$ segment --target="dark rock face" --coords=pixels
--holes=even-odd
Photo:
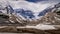
[[[56,19],[57,18],[57,14],[56,13],[52,13],[52,12],[47,13],[46,15],[42,17],[41,21],[40,21],[41,23],[50,23],[52,25],[52,24],[59,24],[59,21]],[[56,17],[56,18],[55,17]]]
[[[16,16],[15,18],[13,14],[11,17],[11,19],[8,15],[2,14],[0,14],[0,26],[10,26],[8,25],[13,26],[20,26],[18,25],[23,26],[24,24],[23,23],[19,23],[16,19]],[[13,23],[9,20],[15,21]]]

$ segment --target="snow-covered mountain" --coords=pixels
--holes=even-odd
[[[39,3],[39,2],[38,3],[31,3],[31,2],[28,2],[23,0],[23,1],[21,0],[21,1],[14,1],[14,0],[13,1],[7,1],[7,4],[4,5],[4,3],[0,4],[2,7],[0,8],[0,10],[2,13],[7,13],[7,14],[14,14],[12,15],[13,18],[10,19],[10,21],[15,21],[15,22],[18,21],[19,23],[23,23],[28,25],[38,25],[35,28],[38,28],[39,29],[41,28],[43,30],[43,29],[47,29],[46,27],[51,27],[47,25],[44,25],[44,24],[60,24],[59,22],[60,22],[60,19],[59,18],[55,18],[55,15],[56,17],[59,17],[59,16],[56,16],[56,13],[52,13],[52,12],[57,10],[58,11],[58,9],[60,10],[59,7],[60,7],[60,3],[57,4],[53,2],[53,3],[51,3],[49,2],[49,3],[45,3],[43,2],[43,3]],[[40,24],[43,23],[42,27],[40,27],[41,25]],[[52,28],[55,29],[53,26],[51,26]],[[50,13],[46,14],[47,12],[50,12]],[[42,18],[40,18],[41,16],[44,16]],[[30,19],[32,19],[32,21],[30,21]],[[37,20],[34,19],[38,18]],[[51,29],[51,28],[48,28],[48,29]],[[25,19],[27,19],[26,21]],[[42,19],[40,20],[40,19]],[[58,8],[58,9],[57,9]],[[46,15],[45,14],[46,14]],[[39,17],[39,18],[38,17]],[[17,18],[17,19],[16,18]],[[28,20],[29,19],[29,20]],[[25,20],[25,21],[24,21]],[[34,28],[34,27],[33,27]]]
[[[21,15],[23,17],[27,19],[35,19],[41,16],[44,16],[46,13],[50,11],[53,5],[57,4],[58,2],[56,1],[56,3],[49,0],[49,1],[46,0],[47,1],[37,2],[37,3],[28,2],[27,0],[25,1],[25,0],[6,0],[5,2],[4,0],[0,1],[0,6],[1,6],[1,9],[0,10],[4,13],[6,12],[6,9],[5,9],[6,7],[9,7],[7,8],[8,10],[7,11],[10,11],[10,13],[16,13],[17,15]],[[47,3],[48,1],[49,3]],[[30,1],[30,0],[29,0]],[[37,1],[37,0],[36,1]],[[39,0],[38,0],[39,1]],[[9,8],[10,7],[10,8]],[[4,9],[3,8],[4,8]],[[2,9],[2,10],[1,9]],[[2,10],[3,10],[3,11]]]
[[[38,16],[43,16],[48,12],[52,12],[59,11],[60,9],[60,3],[58,3],[52,6],[54,7],[51,7],[51,6],[47,8],[40,12]]]

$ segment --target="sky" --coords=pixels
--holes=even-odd
[[[27,0],[25,1],[32,2],[36,2],[47,1],[60,1],[60,0]]]
[[[27,0],[25,1],[32,2],[39,2],[44,0]]]

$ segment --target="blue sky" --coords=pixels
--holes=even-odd
[[[25,0],[29,2],[35,2],[44,1],[46,0]]]
[[[60,0],[25,0],[29,2],[35,2],[33,3],[37,2],[46,1],[55,1],[53,2],[58,1],[59,3]]]

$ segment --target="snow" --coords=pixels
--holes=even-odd
[[[37,29],[46,30],[56,29],[54,26],[50,25],[49,25],[40,24],[36,26]]]
[[[56,29],[53,25],[49,25],[39,24],[35,26],[29,26],[29,25],[22,27],[16,27],[19,28],[32,28],[42,30],[49,30]]]

